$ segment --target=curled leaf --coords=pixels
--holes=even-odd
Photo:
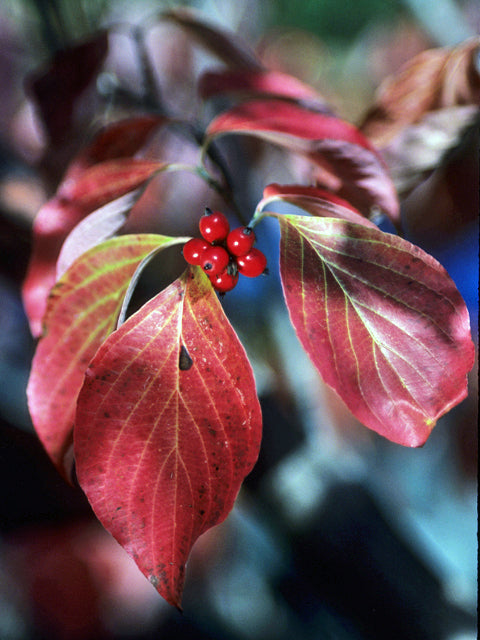
[[[433,111],[459,106],[470,105],[480,106],[480,69],[478,59],[480,48],[480,37],[476,36],[455,47],[430,49],[419,54],[407,63],[394,75],[387,78],[380,86],[373,106],[366,115],[361,127],[362,132],[379,147],[383,148],[407,126],[421,121],[424,116]]]
[[[290,102],[272,99],[245,102],[230,109],[216,117],[207,128],[207,144],[216,137],[227,134],[246,134],[255,136],[291,151],[305,156],[314,164],[330,173],[338,184],[335,190],[339,196],[349,201],[365,215],[369,215],[372,208],[379,208],[397,224],[399,220],[399,205],[397,195],[383,159],[361,132],[352,125],[338,118],[309,110]]]
[[[230,511],[243,480],[258,458],[261,434],[261,417],[252,371],[246,355],[209,282],[199,268],[193,268],[151,300],[109,337],[99,350],[88,369],[78,402],[75,432],[75,451],[79,481],[100,521],[135,560],[141,570],[164,598],[176,607],[180,607],[187,558],[195,541],[204,531],[223,520]]]
[[[283,290],[293,326],[304,348],[327,384],[333,387],[351,411],[363,424],[391,440],[405,446],[420,446],[425,442],[439,417],[465,398],[467,391],[467,373],[473,366],[474,352],[467,309],[453,282],[440,264],[417,247],[398,237],[365,226],[342,220],[301,216],[278,215],[282,233],[280,263]]]
[[[312,109],[315,105],[318,110],[329,111],[325,102],[314,88],[308,85],[291,75],[277,71],[258,69],[228,69],[217,71],[210,71],[203,74],[199,82],[199,92],[202,97],[207,98],[221,94],[238,94],[252,98],[259,98],[264,96],[290,98],[303,104],[307,103]]]
[[[316,187],[297,185],[286,185],[270,184],[264,190],[264,197],[257,206],[257,212],[264,211],[270,204],[276,201],[288,203],[301,209],[311,215],[324,217],[345,219],[355,223],[376,228],[375,224],[361,215],[359,211],[348,202],[337,195]]]
[[[41,334],[42,318],[45,311],[48,294],[56,279],[56,264],[63,242],[74,227],[89,214],[111,201],[122,196],[146,183],[157,173],[169,166],[164,163],[147,160],[138,160],[131,158],[120,158],[91,166],[73,177],[67,177],[60,186],[55,196],[42,207],[36,217],[33,226],[33,248],[27,273],[23,286],[23,302],[30,324],[32,334],[36,337]]]

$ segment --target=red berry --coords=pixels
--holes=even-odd
[[[233,289],[236,285],[238,281],[238,273],[231,274],[226,270],[221,273],[217,275],[210,278],[212,284],[216,290],[220,293],[224,293]]]
[[[249,227],[242,226],[235,229],[230,232],[227,237],[227,245],[228,249],[233,256],[242,256],[248,253],[253,246],[256,238],[253,230]]]
[[[204,239],[211,243],[218,243],[222,242],[226,239],[230,229],[228,220],[222,212],[213,212],[207,208],[204,215],[200,218],[199,225],[200,232]]]
[[[259,250],[253,247],[246,255],[237,257],[237,263],[238,271],[242,274],[249,277],[256,277],[260,275],[265,271],[267,262],[265,255]]]
[[[182,250],[184,258],[189,264],[196,265],[200,265],[202,261],[202,256],[206,249],[208,249],[211,245],[205,240],[201,238],[192,238],[184,245]]]
[[[220,246],[210,246],[202,255],[201,265],[205,272],[210,276],[214,276],[224,271],[227,267],[230,261],[230,257],[226,249]]]

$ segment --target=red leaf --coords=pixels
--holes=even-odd
[[[225,93],[239,93],[255,97],[268,96],[289,98],[300,101],[306,101],[313,106],[323,107],[326,112],[327,108],[324,101],[314,88],[302,82],[293,76],[278,71],[242,69],[226,70],[205,72],[200,79],[199,86],[199,94],[205,98]]]
[[[39,336],[42,330],[41,323],[45,310],[48,294],[56,279],[56,262],[64,240],[73,228],[90,213],[110,201],[115,199],[144,184],[155,174],[168,166],[160,162],[123,158],[98,164],[87,169],[74,178],[67,178],[60,186],[56,195],[41,208],[34,222],[33,228],[34,242],[28,270],[23,286],[23,300],[33,336]]]
[[[361,132],[352,125],[338,118],[305,109],[297,104],[279,100],[256,100],[241,104],[221,114],[211,122],[207,130],[208,142],[217,136],[232,133],[253,135],[297,153],[303,154],[314,163],[326,169],[341,181],[337,194],[351,202],[367,216],[374,206],[385,212],[396,224],[399,220],[399,207],[397,195],[382,158]]]
[[[37,433],[51,459],[60,472],[65,474],[65,457],[72,442],[72,432],[77,395],[83,382],[85,370],[103,340],[114,330],[126,291],[138,265],[152,250],[178,241],[154,235],[118,237],[96,247],[81,256],[56,284],[49,298],[45,322],[45,335],[39,342],[33,361],[27,392],[30,412]]]
[[[161,17],[164,21],[170,21],[185,30],[203,46],[217,56],[230,67],[248,69],[259,69],[263,67],[250,47],[235,34],[231,32],[223,30],[219,26],[205,20],[202,14],[190,9],[181,7],[162,12]]]
[[[48,68],[38,72],[27,80],[27,88],[35,100],[52,143],[56,144],[63,143],[72,126],[72,120],[75,103],[78,98],[93,80],[99,70],[108,50],[108,37],[107,32],[102,32],[91,39],[68,49],[57,52]]]
[[[336,390],[352,412],[362,423],[393,441],[408,446],[419,446],[425,442],[438,418],[463,399],[467,392],[466,375],[473,365],[474,349],[470,336],[469,317],[463,300],[443,267],[430,256],[401,238],[343,220],[278,215],[282,232],[280,266],[285,298],[293,325],[303,346],[326,382]]]
[[[146,115],[121,120],[107,125],[96,134],[91,142],[76,157],[69,167],[66,178],[75,178],[88,167],[109,160],[134,156],[143,146],[153,132],[167,122],[169,118],[153,115]]]
[[[78,478],[98,518],[135,560],[141,570],[169,603],[180,607],[186,561],[196,539],[205,531],[225,518],[231,509],[243,480],[257,459],[261,436],[261,415],[251,368],[245,353],[208,280],[199,268],[193,268],[148,303],[106,340],[90,365],[79,397],[75,431],[75,450]]]
[[[338,218],[346,220],[369,227],[377,228],[375,224],[363,216],[348,202],[337,196],[337,195],[316,187],[297,185],[280,185],[273,183],[264,188],[264,197],[257,206],[257,212],[265,211],[267,206],[275,201],[286,202],[304,210],[311,215],[332,218]]]
[[[156,161],[131,158],[119,158],[96,164],[88,168],[75,178],[66,178],[60,186],[57,192],[58,198],[63,201],[74,201],[78,207],[91,211],[139,186],[144,183],[155,174],[165,168],[165,163]]]

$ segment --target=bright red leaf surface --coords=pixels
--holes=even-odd
[[[257,460],[261,437],[261,416],[252,370],[242,346],[228,320],[212,287],[200,268],[193,267],[133,315],[102,345],[88,369],[78,402],[75,432],[75,452],[78,478],[98,518],[135,560],[141,570],[169,603],[180,607],[187,558],[195,541],[204,531],[223,520],[230,512],[242,482]]]
[[[253,135],[307,157],[339,180],[338,195],[349,201],[365,215],[369,215],[372,207],[379,208],[397,224],[399,220],[399,204],[395,189],[382,158],[363,134],[352,125],[338,118],[309,110],[289,101],[273,100],[254,100],[240,104],[216,117],[210,124],[207,130],[207,136],[211,139],[218,136],[232,133]]]
[[[63,243],[70,231],[84,218],[94,210],[144,184],[154,175],[169,165],[153,161],[121,158],[93,165],[73,178],[67,178],[60,186],[56,195],[41,208],[34,222],[33,231],[34,242],[28,270],[23,286],[23,301],[33,335],[37,337],[41,334],[43,315],[45,311],[48,294],[56,279],[56,262]]]
[[[51,459],[61,473],[68,476],[69,470],[65,461],[65,457],[72,443],[72,434],[77,396],[82,384],[86,368],[103,340],[114,330],[127,288],[140,262],[153,250],[171,244],[174,240],[161,236],[147,235],[124,236],[110,240],[82,255],[55,285],[49,298],[45,322],[45,335],[39,342],[33,361],[27,391],[30,413],[37,433]]]
[[[407,241],[379,230],[336,219],[277,215],[281,228],[280,269],[285,298],[293,325],[302,344],[326,383],[335,389],[355,416],[364,424],[392,441],[408,446],[420,446],[426,441],[438,418],[463,399],[467,392],[466,374],[473,366],[474,352],[467,309],[453,282],[440,264],[430,256]]]

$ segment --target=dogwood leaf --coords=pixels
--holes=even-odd
[[[110,160],[133,157],[144,145],[156,129],[170,121],[164,116],[150,114],[124,119],[110,123],[99,131],[92,140],[76,157],[68,168],[65,178],[75,178],[88,167]]]
[[[35,219],[33,227],[33,248],[27,273],[23,286],[23,300],[33,336],[37,337],[42,333],[42,318],[45,311],[48,294],[56,279],[56,263],[63,243],[70,231],[89,214],[107,203],[128,193],[143,185],[157,173],[167,168],[168,164],[147,160],[138,160],[131,158],[121,158],[96,164],[79,173],[74,177],[68,177],[60,186],[55,196],[41,208]]]
[[[281,185],[273,183],[264,188],[264,197],[256,207],[256,216],[263,211],[270,205],[276,202],[286,202],[314,216],[337,218],[348,220],[366,226],[377,228],[375,224],[366,218],[347,201],[325,190],[315,187],[299,185]]]
[[[330,182],[337,183],[336,190],[338,195],[349,201],[365,215],[369,215],[373,207],[380,209],[397,224],[399,220],[399,204],[395,189],[381,156],[362,133],[352,125],[336,117],[306,109],[295,103],[272,99],[270,100],[254,100],[242,103],[217,116],[208,126],[206,144],[220,135],[231,134],[246,134],[255,136],[291,151],[305,156],[331,176]]]
[[[295,77],[282,72],[262,69],[224,69],[216,71],[207,71],[201,77],[199,83],[199,93],[204,99],[221,94],[238,94],[253,98],[258,98],[267,96],[287,98],[297,101],[301,104],[314,108],[318,111],[329,112],[325,101],[314,88],[304,83]]]
[[[27,391],[29,409],[36,431],[48,454],[59,471],[68,475],[65,458],[71,444],[77,395],[83,382],[85,370],[103,340],[114,330],[129,283],[142,260],[154,250],[171,245],[179,240],[161,236],[145,234],[115,238],[95,247],[81,256],[55,285],[49,298],[45,318],[45,333],[39,342],[33,361]]]
[[[454,47],[435,48],[421,52],[408,61],[393,75],[386,78],[378,89],[373,105],[366,115],[361,127],[362,132],[379,147],[383,148],[405,129],[415,123],[419,123],[433,112],[458,106],[473,105],[480,106],[480,73],[478,62],[480,47],[480,36],[477,35]],[[433,144],[438,144],[438,140],[441,136],[441,132],[432,140]],[[450,122],[447,127],[453,128]]]
[[[473,365],[474,354],[467,309],[453,282],[440,264],[422,250],[399,237],[344,220],[285,215],[277,215],[281,229],[280,269],[284,293],[293,326],[303,346],[327,384],[334,388],[355,416],[364,424],[392,441],[409,446],[420,446],[426,441],[438,418],[462,400],[467,394],[466,375]]]
[[[261,435],[261,417],[252,371],[242,346],[223,312],[221,305],[205,274],[198,268],[192,268],[145,305],[105,341],[89,366],[78,401],[75,431],[75,453],[78,478],[99,520],[135,560],[141,570],[164,598],[176,607],[180,607],[187,558],[195,541],[204,531],[223,520],[231,510],[242,481],[257,460]]]

